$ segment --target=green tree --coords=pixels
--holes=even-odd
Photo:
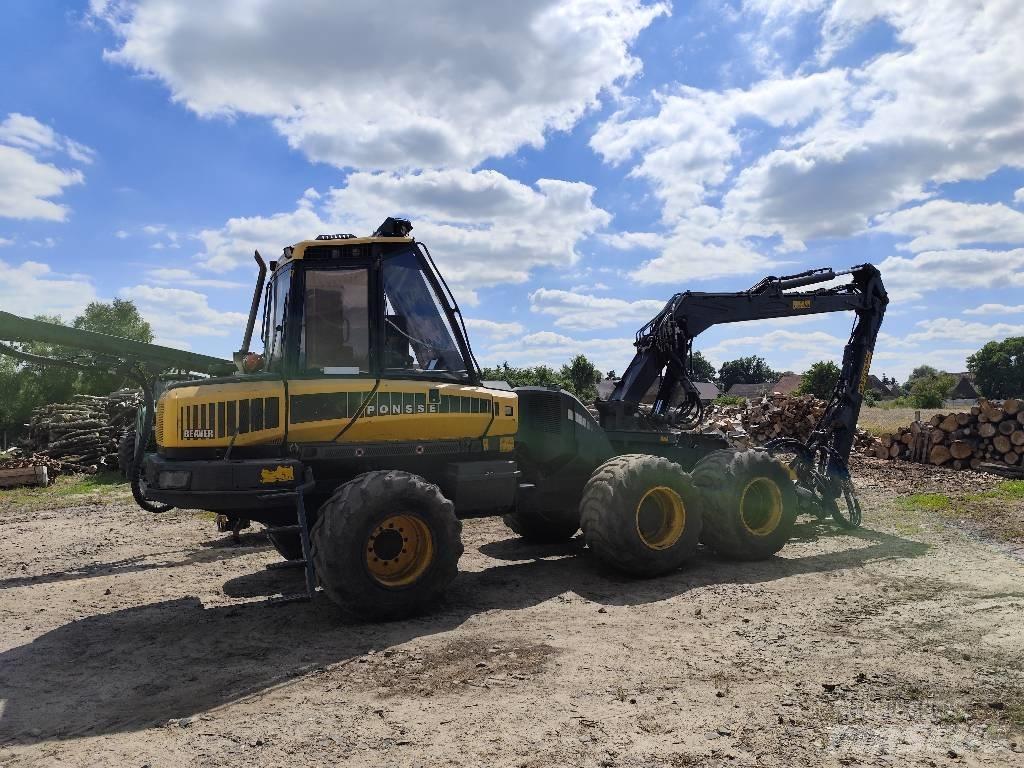
[[[758,356],[750,356],[723,363],[719,371],[720,387],[726,391],[734,384],[740,383],[745,384],[755,384],[772,382],[778,378],[778,374],[772,370],[765,360]]]
[[[704,357],[700,351],[694,351],[692,354],[692,368],[695,381],[713,381],[716,377],[716,368]]]
[[[937,369],[929,365],[922,365],[913,369],[905,383],[904,388],[909,391],[915,381],[922,378],[935,377],[940,373]]]
[[[818,398],[827,400],[832,394],[840,375],[840,369],[833,361],[823,361],[814,362],[804,374],[798,390],[799,394],[811,394]]]
[[[943,403],[956,383],[954,377],[948,374],[938,373],[931,375],[919,376],[913,380],[909,387],[911,405],[917,408],[937,408],[942,407]]]
[[[33,408],[50,403],[65,402],[78,393],[105,394],[125,384],[123,378],[112,374],[83,372],[68,368],[27,363],[0,355],[0,427],[14,436],[21,432],[29,419]],[[116,300],[111,303],[93,302],[72,323],[73,327],[146,342],[152,341],[152,330],[139,313],[131,301]],[[24,352],[48,358],[67,359],[80,357],[80,351],[41,342],[27,342],[17,346]],[[39,315],[35,319],[58,324],[64,324],[60,317]]]
[[[150,324],[142,317],[134,303],[129,300],[115,299],[110,303],[94,301],[90,303],[83,312],[74,319],[72,326],[76,328],[146,343],[152,342],[154,337]],[[123,376],[109,373],[93,372],[82,372],[79,391],[89,394],[104,395],[127,384],[134,385]]]
[[[561,367],[560,376],[566,389],[574,394],[584,403],[591,403],[596,399],[597,391],[597,384],[602,380],[602,375],[599,369],[584,355],[578,354],[568,363]]]
[[[967,363],[969,371],[974,374],[976,384],[983,395],[990,398],[1024,397],[1024,337],[1011,337],[999,342],[993,341],[986,344],[977,352],[969,357]]]
[[[509,365],[507,361],[498,366],[481,368],[482,380],[505,381],[513,388],[528,386],[556,387],[574,393],[583,403],[592,402],[596,397],[598,384],[602,378],[601,372],[581,353],[557,370],[545,365],[529,367],[517,367]]]
[[[507,361],[498,366],[482,368],[481,375],[483,380],[505,381],[513,388],[526,386],[565,387],[559,373],[549,366],[521,367],[510,366]]]

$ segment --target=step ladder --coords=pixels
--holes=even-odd
[[[265,532],[269,534],[299,532],[302,554],[301,559],[289,560],[273,563],[267,566],[267,570],[279,570],[303,567],[306,589],[304,593],[287,594],[274,598],[272,602],[312,601],[316,588],[316,579],[312,559],[308,524],[304,500],[304,495],[316,485],[311,468],[306,468],[302,483],[290,491],[274,493],[259,497],[262,501],[281,501],[294,500],[296,513],[296,524],[268,527]]]

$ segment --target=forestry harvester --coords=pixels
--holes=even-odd
[[[393,619],[419,612],[437,601],[458,572],[462,518],[499,514],[520,537],[541,542],[567,541],[581,529],[587,545],[599,559],[628,574],[647,578],[673,571],[693,557],[699,542],[726,558],[753,560],[769,557],[785,546],[798,514],[810,513],[856,527],[861,513],[846,469],[874,345],[888,300],[877,268],[863,264],[843,273],[824,268],[786,277],[767,277],[746,291],[728,293],[679,292],[637,334],[635,356],[608,400],[596,402],[596,415],[568,391],[482,381],[457,303],[425,246],[411,237],[411,223],[389,217],[370,238],[327,234],[289,247],[268,267],[257,252],[259,275],[241,348],[232,362],[40,324],[0,312],[0,338],[12,342],[41,340],[102,353],[100,365],[114,364],[140,382],[148,402],[125,446],[136,498],[150,512],[176,507],[213,511],[230,525],[257,520],[284,559],[305,572],[307,598],[320,586],[332,600],[366,618]],[[821,420],[807,442],[779,439],[761,449],[733,451],[723,437],[694,431],[704,413],[690,363],[694,337],[715,324],[851,310],[856,316],[837,384]],[[172,368],[208,377],[165,383],[158,374]],[[263,353],[249,351],[261,304]],[[17,348],[3,344],[0,350],[37,363]],[[658,392],[652,407],[640,403],[654,385]]]

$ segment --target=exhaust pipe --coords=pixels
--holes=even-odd
[[[243,365],[244,360],[250,349],[251,340],[266,278],[267,267],[258,250],[253,253],[259,268],[259,273],[251,304],[245,332],[240,350],[234,353],[233,360],[240,373],[245,371]]]

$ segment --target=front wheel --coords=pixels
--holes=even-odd
[[[458,562],[463,552],[460,521],[456,518],[452,502],[445,498],[437,486],[416,475],[396,470],[386,470],[366,473],[339,487],[320,509],[311,534],[312,558],[319,581],[332,601],[362,617],[373,620],[396,620],[420,613],[438,601],[457,574]]]
[[[146,488],[142,466],[135,466],[134,462],[137,434],[136,429],[125,431],[120,440],[118,447],[118,459],[120,469],[123,475],[130,483],[131,492],[136,503],[142,509],[151,513],[158,514],[172,510],[175,506],[152,501],[146,497]]]

